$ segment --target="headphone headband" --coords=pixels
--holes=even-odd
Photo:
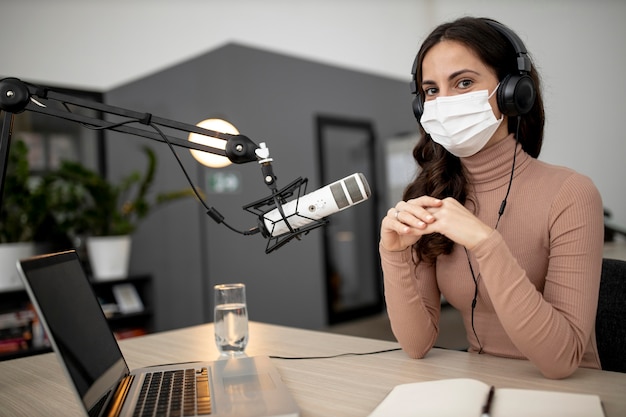
[[[526,49],[524,44],[517,34],[501,23],[492,19],[486,18],[480,18],[486,23],[495,29],[506,38],[513,47],[517,56],[517,65],[518,69],[522,74],[530,72],[532,66]]]

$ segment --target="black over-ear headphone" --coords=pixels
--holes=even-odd
[[[516,53],[517,67],[519,74],[508,74],[500,83],[497,94],[497,101],[500,111],[507,116],[514,116],[523,115],[529,112],[535,103],[536,97],[536,90],[533,79],[529,75],[531,68],[531,62],[528,56],[527,51],[522,41],[514,32],[504,25],[492,19],[483,18],[481,19],[504,36],[513,47]],[[415,95],[412,105],[414,114],[419,123],[424,110],[423,101],[417,87],[417,81],[416,77],[418,60],[416,56],[412,68],[411,92]]]

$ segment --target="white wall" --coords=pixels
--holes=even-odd
[[[626,65],[626,49],[622,46],[626,35],[626,2],[619,0],[528,0],[510,1],[488,0],[315,0],[301,1],[279,0],[90,0],[23,0],[19,1],[0,0],[0,70],[1,74],[49,84],[105,91],[212,49],[230,40],[312,60],[408,81],[412,61],[420,42],[437,23],[465,14],[489,16],[500,20],[516,30],[533,56],[543,76],[547,115],[547,126],[544,151],[541,158],[549,162],[569,166],[591,177],[602,193],[605,205],[612,211],[617,222],[626,228],[626,199],[623,182],[626,177],[626,140],[623,136],[621,119],[626,88],[622,73]]]
[[[441,21],[464,14],[491,16],[507,24],[517,32],[534,58],[543,80],[544,101],[546,108],[546,131],[541,159],[556,164],[568,166],[591,177],[602,194],[604,205],[612,211],[616,222],[626,229],[626,138],[623,130],[626,92],[626,83],[622,82],[626,60],[626,49],[623,44],[626,39],[626,2],[619,0],[536,0],[501,2],[496,0],[470,1],[437,1],[436,21]]]

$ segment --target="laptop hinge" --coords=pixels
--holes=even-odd
[[[105,415],[108,417],[119,417],[123,405],[129,391],[135,375],[128,375],[121,380],[116,391],[115,392],[107,414]]]

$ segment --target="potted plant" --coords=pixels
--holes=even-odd
[[[16,268],[16,260],[28,257],[44,251],[51,242],[63,239],[63,235],[54,222],[49,209],[50,195],[45,176],[36,176],[31,173],[28,158],[28,147],[25,142],[19,139],[14,139],[10,147],[4,182],[4,187],[0,212],[0,289],[17,289],[22,287]]]
[[[54,179],[51,183],[54,198],[52,210],[55,220],[73,240],[85,238],[89,261],[94,279],[102,280],[127,277],[130,252],[131,236],[141,220],[151,213],[153,209],[165,203],[196,195],[191,187],[151,196],[149,192],[154,180],[157,162],[155,152],[146,145],[143,150],[148,160],[147,166],[144,172],[134,171],[116,183],[110,182],[99,174],[77,162],[64,161],[52,175]],[[116,245],[121,251],[110,254],[102,245]]]

